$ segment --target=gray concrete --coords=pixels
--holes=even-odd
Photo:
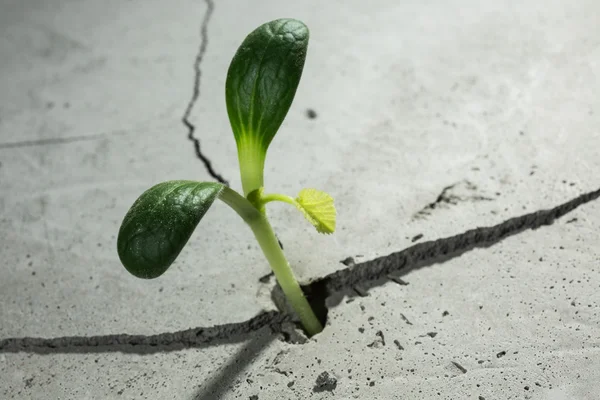
[[[203,1],[7,1],[0,5],[0,339],[121,334],[146,335],[245,321],[262,312],[276,310],[270,298],[271,285],[257,279],[270,271],[249,231],[234,213],[221,203],[212,208],[173,268],[158,280],[142,281],[130,276],[119,263],[115,248],[116,231],[131,202],[146,188],[164,179],[213,179],[195,153],[182,118],[193,96],[195,59],[203,42],[199,94],[187,117],[215,171],[239,189],[236,152],[224,105],[225,70],[243,36],[263,22],[283,16],[304,20],[312,32],[304,76],[289,116],[271,147],[266,166],[266,190],[294,194],[307,185],[331,192],[338,208],[338,231],[330,237],[318,235],[296,210],[276,203],[269,213],[297,274],[305,283],[348,267],[339,261],[351,256],[359,263],[413,246],[559,205],[600,187],[594,171],[600,166],[600,78],[600,5],[594,0],[530,2],[456,1],[216,2],[211,14]],[[122,347],[0,352],[0,398],[5,399],[217,399],[392,399],[597,399],[600,391],[600,275],[598,250],[600,206],[591,198],[550,225],[514,234],[491,246],[448,257],[403,274],[404,286],[393,282],[375,285],[366,297],[346,297],[330,309],[327,329],[304,344],[289,344],[268,329],[190,348],[162,348],[131,352]],[[318,112],[315,120],[305,116],[308,108]]]

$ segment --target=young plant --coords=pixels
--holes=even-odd
[[[125,216],[118,234],[117,247],[120,260],[127,270],[137,277],[151,279],[162,275],[177,258],[198,224],[217,197],[236,211],[252,230],[282,289],[308,335],[314,335],[322,330],[322,326],[312,310],[291,270],[267,217],[265,204],[274,201],[281,201],[296,206],[319,232],[329,234],[335,230],[336,212],[331,195],[314,189],[302,189],[296,198],[280,194],[264,194],[263,173],[267,149],[283,121],[292,103],[303,70],[309,38],[308,28],[301,22],[293,19],[278,19],[262,25],[247,36],[235,54],[228,70],[225,92],[228,115],[236,142],[243,189],[243,195],[225,185],[218,183],[181,180],[160,183],[147,190],[136,200]]]

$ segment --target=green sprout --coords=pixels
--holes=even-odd
[[[266,214],[266,203],[280,201],[296,206],[319,233],[331,234],[335,230],[336,212],[331,195],[314,189],[302,189],[296,198],[280,194],[264,194],[263,173],[267,149],[283,121],[292,103],[303,70],[309,38],[308,28],[301,22],[293,19],[278,19],[262,25],[247,36],[237,51],[229,67],[226,83],[226,102],[228,114],[236,142],[243,190],[243,195],[221,183],[180,180],[160,183],[147,190],[134,203],[125,216],[118,234],[117,249],[121,262],[130,273],[140,278],[152,279],[162,275],[177,258],[198,224],[217,197],[235,210],[252,230],[282,289],[308,335],[312,336],[323,329],[303,293],[281,248]]]

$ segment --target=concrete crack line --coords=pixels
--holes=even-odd
[[[74,143],[72,142],[86,141],[97,140],[109,136],[120,134],[125,134],[125,131],[117,131],[115,132],[94,134],[83,136],[60,137],[54,138],[50,138],[31,140],[8,143],[0,143],[0,149],[6,149],[27,147],[52,145]]]
[[[146,354],[178,350],[193,347],[203,347],[217,343],[232,343],[244,341],[252,333],[267,327],[278,333],[291,318],[279,312],[271,311],[262,313],[245,322],[219,325],[207,328],[194,328],[186,330],[149,335],[135,335],[121,334],[97,336],[71,336],[52,338],[10,338],[0,340],[0,353],[4,352],[8,353],[25,352],[42,354],[57,353],[92,353],[115,352]]]
[[[538,211],[512,218],[501,223],[490,227],[480,227],[449,237],[417,244],[398,252],[356,264],[349,263],[349,267],[335,272],[320,279],[306,286],[307,291],[322,290],[325,286],[327,294],[331,294],[349,289],[358,284],[362,285],[363,289],[380,285],[389,280],[388,275],[397,275],[400,270],[404,274],[412,270],[447,261],[475,248],[489,247],[508,237],[529,229],[536,229],[544,225],[551,225],[554,221],[582,205],[600,197],[600,189],[584,194],[551,209]]]
[[[192,111],[200,95],[201,63],[204,57],[208,43],[208,24],[211,18],[214,8],[213,0],[204,0],[207,6],[207,10],[202,21],[200,34],[201,40],[199,49],[193,65],[194,71],[194,81],[191,100],[189,101],[181,121],[188,130],[188,139],[193,142],[196,155],[204,164],[209,174],[219,182],[229,186],[228,181],[215,171],[210,160],[202,153],[199,140],[195,135],[196,127],[189,119]]]
[[[545,225],[550,225],[557,219],[579,207],[600,197],[600,189],[579,196],[552,209],[538,211],[510,219],[494,226],[476,228],[454,236],[417,244],[406,249],[386,256],[356,264],[348,263],[349,267],[330,274],[303,287],[309,297],[319,297],[324,303],[327,298],[340,297],[345,292],[351,292],[359,283],[362,288],[371,288],[390,281],[388,275],[394,275],[401,271],[405,272],[450,260],[478,247],[488,247],[508,237],[529,229],[536,229]],[[270,328],[272,332],[284,332],[292,319],[290,315],[274,311],[262,313],[248,321],[203,328],[195,328],[177,332],[152,335],[133,335],[121,334],[89,337],[79,336],[52,338],[10,338],[0,340],[0,352],[65,353],[123,352],[144,354],[177,350],[190,347],[200,347],[222,343],[228,343],[246,340],[254,332],[266,327]]]
[[[440,206],[447,205],[455,205],[459,202],[464,201],[492,201],[496,199],[487,196],[477,195],[476,194],[462,195],[452,192],[459,187],[470,192],[474,192],[477,190],[477,186],[467,180],[462,180],[451,185],[444,187],[436,199],[436,200],[428,204],[414,215],[415,218],[423,218],[429,215]]]

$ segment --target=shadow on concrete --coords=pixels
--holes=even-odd
[[[234,381],[244,370],[248,365],[254,361],[259,354],[273,342],[275,336],[271,334],[263,334],[260,333],[252,335],[249,341],[223,366],[214,374],[208,382],[202,385],[194,396],[192,400],[212,400],[221,398],[226,391],[232,391],[231,387]]]

